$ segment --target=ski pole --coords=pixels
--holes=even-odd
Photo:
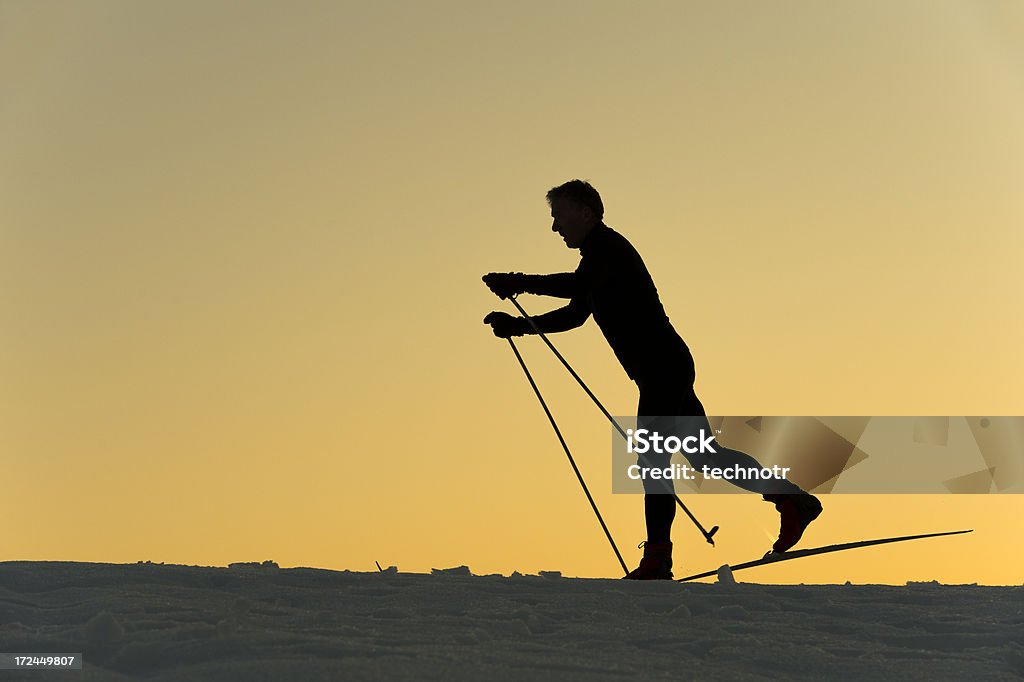
[[[584,382],[536,324],[532,318],[517,301],[515,295],[508,298],[527,321],[534,331],[545,343],[609,421],[620,434],[624,440],[628,439],[627,434]],[[719,526],[713,526],[709,532],[704,527],[677,495],[673,494],[675,501],[705,538],[708,543],[714,546],[713,536],[719,530]]]
[[[615,554],[617,559],[625,574],[628,575],[628,569],[613,539],[611,534],[600,513],[597,506],[553,417],[522,357],[512,339],[508,338],[509,343],[515,355],[553,428],[556,435],[591,506]]]

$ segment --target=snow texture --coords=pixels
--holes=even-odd
[[[1024,588],[963,586],[915,583],[904,586],[789,586],[694,584],[563,578],[554,576],[474,576],[462,568],[433,575],[279,568],[270,562],[218,568],[149,564],[120,565],[46,562],[0,562],[0,652],[83,652],[84,671],[0,671],[0,680],[178,680],[203,681],[435,679],[440,680],[738,680],[795,679],[1012,680],[1024,675]]]

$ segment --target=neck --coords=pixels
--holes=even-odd
[[[589,238],[594,232],[597,229],[604,226],[602,221],[597,221],[589,227],[583,235],[580,243],[581,247],[586,244]]]

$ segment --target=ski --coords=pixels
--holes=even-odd
[[[778,554],[770,554],[761,559],[730,566],[729,568],[733,571],[811,556],[864,547],[928,538],[969,533],[973,530],[957,530],[944,532],[867,540],[785,552]],[[677,581],[683,582],[717,575],[718,569],[717,569],[677,579]]]

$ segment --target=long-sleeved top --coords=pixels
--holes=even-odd
[[[592,315],[629,377],[638,380],[668,368],[681,359],[688,359],[689,351],[685,343],[672,326],[661,302],[651,276],[637,251],[622,235],[602,223],[589,231],[580,248],[581,260],[575,272],[527,276],[525,286],[527,293],[571,299],[567,306],[533,318],[539,329],[546,333],[560,332],[580,326]]]

